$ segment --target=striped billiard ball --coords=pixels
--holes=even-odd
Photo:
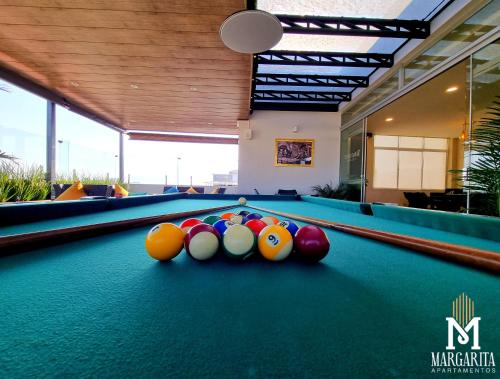
[[[184,245],[187,252],[194,259],[203,261],[211,258],[215,255],[219,248],[220,236],[217,230],[211,225],[201,223],[203,224],[194,225],[186,235],[184,239]]]
[[[293,237],[287,229],[279,225],[268,225],[259,233],[258,240],[258,247],[262,256],[267,259],[273,261],[279,261],[283,260],[289,256],[293,247]]]
[[[202,221],[198,219],[194,218],[190,218],[188,219],[187,219],[180,224],[180,228],[184,231],[185,234],[189,232],[190,229],[194,226],[202,223]]]
[[[253,231],[256,236],[258,236],[261,230],[265,228],[267,225],[267,224],[259,219],[253,219],[248,221],[244,224],[248,227]]]
[[[266,216],[260,219],[268,225],[272,225],[280,223],[279,222],[279,221],[276,217],[272,216]]]
[[[277,225],[280,225],[284,227],[289,231],[292,236],[296,236],[295,235],[299,229],[298,225],[293,222],[293,221],[288,220],[284,220],[278,223],[280,224]]]
[[[256,236],[250,228],[244,225],[236,224],[227,229],[224,234],[222,242],[224,251],[227,256],[238,259],[244,259],[253,254],[256,247]]]

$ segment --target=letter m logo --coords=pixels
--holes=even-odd
[[[473,333],[473,343],[471,349],[474,350],[480,350],[479,341],[479,325],[480,317],[474,317],[464,328],[452,317],[447,317],[446,319],[448,323],[448,344],[446,347],[447,350],[455,350],[454,339],[454,329],[458,332],[457,340],[460,344],[464,345],[468,343],[470,339],[468,334],[472,329]]]

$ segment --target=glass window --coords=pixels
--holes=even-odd
[[[238,145],[213,144],[201,143],[187,143],[156,141],[126,140],[125,151],[125,175],[130,178],[130,183],[182,185],[190,185],[192,180],[192,185],[211,185],[215,182],[237,184],[238,156]]]
[[[423,151],[423,164],[422,189],[429,190],[441,190],[445,188],[446,184],[447,160],[447,156],[446,152],[431,152]]]
[[[493,1],[467,20],[461,25],[456,28],[429,49],[415,59],[406,66],[404,71],[405,85],[410,83],[448,58],[465,49],[468,45],[495,28],[500,22],[500,1]]]
[[[375,149],[374,158],[374,179],[373,188],[391,188],[396,189],[398,186],[398,150],[393,150]]]
[[[397,148],[398,146],[398,136],[374,135],[374,147],[385,148],[383,147],[390,148]]]
[[[353,198],[350,200],[360,200],[362,195],[362,181],[364,175],[363,158],[365,142],[364,122],[363,120],[348,128],[341,132],[341,154],[340,177],[340,181],[345,184],[349,184],[351,188],[356,190],[353,194]]]
[[[56,121],[57,125],[56,136],[56,171],[59,176],[70,177],[104,179],[107,177],[111,179],[117,179],[119,175],[119,133],[94,121],[70,111],[57,105],[56,110]]]
[[[18,162],[28,166],[34,165],[41,166],[45,169],[46,163],[46,122],[47,102],[46,100],[15,86],[0,80],[0,150],[5,152],[18,158]]]
[[[447,140],[443,138],[429,138],[419,137],[374,135],[374,167],[373,188],[381,188],[407,190],[444,190],[446,186],[447,168]]]
[[[439,138],[425,138],[424,141],[424,149],[429,150],[446,150],[448,147],[448,143],[447,139]]]
[[[344,124],[348,122],[362,113],[367,111],[371,107],[380,102],[391,95],[398,90],[399,86],[399,74],[397,73],[392,76],[386,80],[368,94],[361,99],[350,109],[342,113],[342,123]]]
[[[422,185],[422,152],[418,151],[399,151],[398,156],[399,161],[398,164],[398,189],[405,190],[416,190],[421,189]]]
[[[473,188],[470,194],[470,203],[469,212],[496,216],[500,215],[498,194],[499,188],[499,176],[497,167],[499,163],[498,119],[498,111],[490,109],[499,101],[500,75],[499,63],[500,59],[500,41],[496,41],[473,54],[471,59],[472,81],[471,86],[472,140],[466,144],[466,150],[470,149],[470,153],[466,152],[466,161],[471,173],[477,180],[471,184]],[[482,144],[491,144],[492,148],[488,151],[482,151],[478,148],[479,143],[476,133],[481,127]]]
[[[399,148],[418,149],[422,149],[424,140],[422,137],[406,137],[403,136],[399,137]]]

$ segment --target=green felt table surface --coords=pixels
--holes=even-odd
[[[500,340],[500,279],[489,274],[417,254],[404,249],[333,231],[326,231],[332,244],[330,255],[319,264],[305,265],[293,260],[277,263],[266,262],[256,257],[244,262],[233,262],[221,256],[204,263],[193,261],[184,252],[169,263],[160,263],[149,258],[144,249],[144,238],[149,228],[140,228],[0,259],[0,378],[49,377],[107,377],[264,378],[275,377],[308,378],[331,377],[430,377],[431,351],[445,351],[447,339],[446,317],[451,316],[451,303],[463,291],[475,300],[476,314],[481,316],[481,346],[483,350],[499,352]],[[415,227],[299,201],[289,202],[255,201],[256,206],[452,242],[458,242],[499,251],[498,243]],[[5,228],[6,234],[113,220],[224,205],[220,200],[178,200],[165,203]]]

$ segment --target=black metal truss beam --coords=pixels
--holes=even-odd
[[[259,73],[255,75],[255,84],[260,85],[266,85],[270,86],[274,85],[285,86],[299,86],[322,87],[368,87],[369,83],[369,78],[364,76],[343,76],[321,75],[311,75],[289,74],[265,74]]]
[[[338,112],[338,104],[321,104],[299,103],[293,103],[271,102],[255,102],[253,110],[261,110],[284,111],[303,111],[326,112]]]
[[[254,100],[283,100],[298,101],[321,102],[332,102],[351,101],[351,92],[324,92],[292,91],[261,90],[256,89],[254,93]]]
[[[257,55],[257,64],[289,65],[331,66],[358,67],[392,67],[394,60],[392,54],[366,53],[338,53],[316,52],[302,52],[277,50],[264,52]]]
[[[416,39],[426,39],[430,34],[430,22],[417,20],[384,19],[355,18],[314,16],[276,15],[281,22],[285,33],[298,34],[331,35],[377,37],[401,38]]]

